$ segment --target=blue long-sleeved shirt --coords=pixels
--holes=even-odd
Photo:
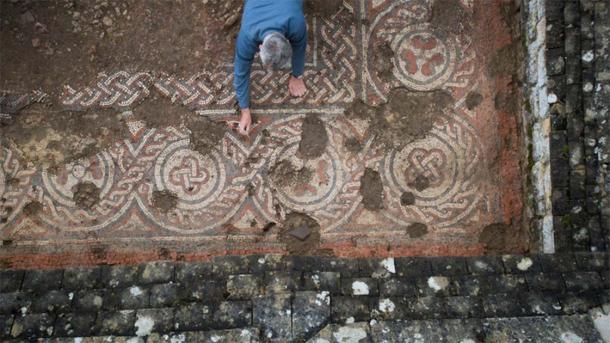
[[[235,51],[234,72],[234,84],[240,108],[248,108],[250,100],[249,94],[250,88],[250,72],[253,59],[266,34],[274,31],[282,33],[290,42],[292,47],[292,75],[296,77],[300,76],[304,73],[305,55],[307,40],[307,30],[303,10],[303,0],[245,0],[243,15]]]

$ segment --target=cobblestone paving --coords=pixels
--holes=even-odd
[[[610,206],[609,202],[610,180],[608,172],[610,131],[609,126],[610,89],[608,75],[610,68],[610,49],[607,38],[610,29],[609,14],[610,2],[593,0],[565,1],[548,0],[546,4],[547,36],[547,69],[549,77],[549,102],[551,106],[552,124],[551,149],[552,161],[553,208],[557,250],[606,250],[609,241],[610,227]]]
[[[112,341],[151,342],[199,341],[210,342],[303,342],[310,339],[314,342],[361,342],[365,341],[414,342],[421,340],[437,342],[515,342],[519,340],[535,342],[601,342],[589,313],[592,309],[610,303],[610,258],[605,252],[549,255],[514,255],[456,258],[419,258],[349,259],[268,255],[217,257],[212,263],[189,263],[159,262],[136,265],[106,266],[49,270],[0,270],[0,339],[21,341],[52,337],[52,342],[77,341],[73,337],[99,337],[85,341],[97,342],[112,336]],[[603,314],[600,309],[590,312],[594,319]]]
[[[188,131],[172,127],[146,128],[143,123],[128,119],[132,106],[158,93],[200,114],[218,119],[233,115],[232,67],[230,63],[219,71],[204,71],[185,80],[161,73],[101,69],[99,78],[83,89],[67,85],[61,101],[66,109],[112,108],[125,115],[132,137],[94,155],[66,165],[53,172],[38,169],[20,160],[18,151],[3,146],[0,150],[0,193],[5,211],[0,227],[0,236],[9,247],[1,258],[9,265],[43,265],[124,260],[125,244],[142,259],[154,258],[196,245],[197,254],[208,256],[245,252],[282,252],[285,248],[278,238],[278,226],[268,231],[262,230],[283,222],[288,212],[304,212],[320,224],[321,237],[318,249],[342,256],[383,254],[426,255],[479,254],[485,249],[478,236],[490,224],[507,224],[506,236],[518,236],[527,247],[527,237],[518,235],[522,217],[520,147],[517,121],[504,104],[518,103],[518,97],[511,98],[506,89],[516,68],[492,66],[505,55],[497,55],[513,43],[504,15],[508,1],[480,2],[458,1],[472,27],[453,27],[433,22],[433,1],[377,1],[348,0],[332,18],[308,18],[311,35],[305,78],[311,89],[307,97],[291,100],[283,90],[287,75],[267,75],[256,65],[253,72],[253,99],[259,123],[248,143],[228,132],[214,151],[204,156],[190,148]],[[391,89],[399,87],[425,92],[444,89],[454,98],[427,136],[398,150],[374,149],[362,123],[342,115],[351,103],[359,99],[374,105],[386,102]],[[330,143],[321,157],[307,161],[294,156],[299,144],[303,117],[319,113]],[[285,188],[278,187],[269,175],[269,169],[285,159],[314,171],[311,181]],[[361,205],[360,183],[366,167],[378,171],[383,184],[381,210],[371,211]],[[91,183],[99,190],[99,201],[87,208],[75,203],[76,184]],[[168,191],[177,197],[176,207],[166,212],[154,206],[153,192]],[[79,258],[55,258],[47,254],[77,246]],[[417,237],[406,234],[406,227],[415,223],[425,224],[424,234]],[[389,45],[391,57],[372,53],[384,44]],[[35,200],[41,207],[34,215],[24,208]],[[347,146],[351,140],[361,146],[360,152],[350,152]],[[377,70],[379,65],[391,61],[387,76]],[[155,245],[171,247],[160,251],[150,249]],[[425,186],[414,185],[416,180],[425,180]]]

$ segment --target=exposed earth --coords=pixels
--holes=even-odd
[[[254,124],[249,137],[241,137],[230,127],[237,118],[232,86],[233,45],[240,26],[242,1],[175,1],[152,4],[146,0],[46,1],[1,1],[0,126],[0,237],[11,245],[0,257],[8,264],[22,262],[21,254],[38,256],[40,263],[49,263],[48,252],[79,253],[97,260],[168,257],[197,259],[233,252],[277,251],[292,254],[334,254],[338,256],[472,254],[528,251],[532,243],[523,228],[521,137],[519,126],[518,61],[520,43],[513,22],[519,13],[508,1],[494,0],[493,4],[455,0],[449,1],[306,1],[305,10],[310,35],[305,78],[309,93],[298,100],[287,95],[287,74],[265,72],[255,59],[251,82]],[[362,32],[370,32],[370,42],[361,42]],[[518,242],[506,240],[517,232]]]

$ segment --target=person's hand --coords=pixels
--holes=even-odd
[[[250,130],[252,122],[251,113],[249,108],[243,108],[245,109],[241,109],[241,116],[238,127],[238,132],[242,135],[247,136]]]
[[[289,90],[291,95],[295,97],[300,97],[304,95],[306,91],[306,86],[302,78],[297,78],[291,75],[289,81]]]

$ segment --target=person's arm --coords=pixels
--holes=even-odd
[[[253,59],[256,52],[256,42],[255,42],[248,38],[246,34],[240,31],[238,36],[235,50],[234,71],[234,80],[233,82],[239,106],[242,109],[249,108],[250,102],[249,92],[250,88],[250,72]]]
[[[300,77],[304,74],[305,60],[306,51],[307,43],[307,28],[304,17],[297,19],[290,23],[290,27],[289,40],[290,40],[293,52],[292,57],[292,75],[296,77]]]

